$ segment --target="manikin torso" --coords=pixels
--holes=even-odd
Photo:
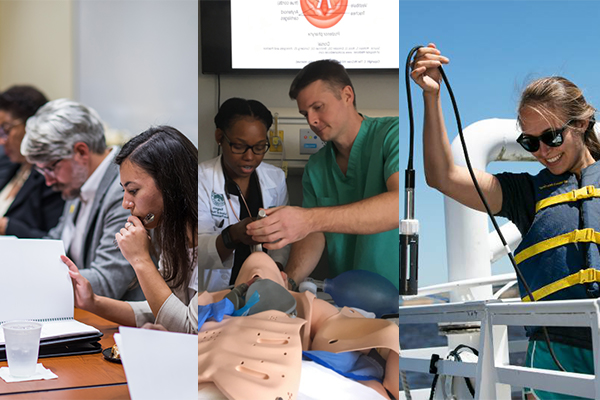
[[[260,394],[260,398],[293,400],[297,398],[301,368],[302,350],[323,350],[335,353],[346,351],[367,351],[376,347],[387,361],[383,385],[376,381],[361,381],[387,398],[386,389],[391,393],[399,393],[398,326],[389,321],[378,319],[368,319],[348,307],[341,310],[307,292],[290,292],[296,300],[297,318],[292,318],[283,312],[272,310],[244,317],[225,317],[222,322],[207,322],[199,329],[199,387],[213,382],[228,399],[239,400]],[[257,276],[263,279],[269,279],[285,287],[283,276],[272,259],[265,252],[252,253],[245,262],[236,281],[236,286]],[[199,306],[221,301],[230,290],[210,293],[206,292],[199,293]]]

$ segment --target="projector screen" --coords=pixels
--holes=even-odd
[[[339,61],[348,69],[370,70],[375,69],[397,70],[399,66],[399,0],[262,0],[258,1],[238,0],[230,0],[230,9],[225,9],[230,15],[230,49],[224,48],[223,37],[212,30],[211,35],[222,42],[218,45],[224,57],[231,56],[231,70],[299,70],[309,62],[321,59],[334,59]],[[216,13],[211,13],[211,23],[215,23]],[[208,45],[203,36],[203,45]]]

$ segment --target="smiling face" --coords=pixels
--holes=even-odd
[[[0,145],[4,145],[4,151],[10,160],[14,163],[23,163],[27,161],[20,151],[21,142],[25,134],[25,125],[24,121],[14,118],[10,112],[4,110],[0,110],[0,128],[2,131],[0,135]]]
[[[149,213],[154,214],[155,217],[153,221],[144,226],[150,230],[154,228],[160,223],[164,207],[162,194],[157,187],[152,177],[142,168],[126,159],[120,166],[120,179],[124,192],[122,206],[131,212],[131,214],[143,221]]]
[[[228,129],[224,132],[218,128],[216,132],[216,139],[221,145],[225,168],[230,178],[237,182],[247,180],[263,160],[265,154],[259,155],[255,154],[252,149],[248,149],[242,154],[236,154],[232,152],[232,145],[246,145],[250,146],[263,145],[268,143],[266,127],[264,123],[252,117],[244,117],[234,121]]]
[[[584,143],[583,134],[587,125],[587,121],[572,121],[563,133],[563,143],[557,147],[551,147],[540,141],[540,146],[538,150],[532,153],[540,163],[542,163],[549,171],[555,175],[559,175],[566,172],[570,172],[579,175],[582,169],[595,162]],[[548,130],[556,130],[564,126],[567,122],[566,118],[559,117],[558,113],[551,113],[542,114],[528,107],[523,109],[520,116],[521,127],[524,133],[533,136],[539,136],[544,132]]]
[[[311,130],[317,134],[322,141],[335,141],[341,139],[347,130],[348,123],[356,112],[353,103],[354,95],[350,86],[347,86],[340,90],[333,88],[327,83],[321,80],[317,80],[308,85],[298,93],[297,99],[298,110],[306,119],[310,126]]]

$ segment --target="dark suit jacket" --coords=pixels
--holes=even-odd
[[[44,177],[34,169],[33,169],[4,216],[8,217],[9,221],[6,230],[6,235],[12,235],[22,238],[40,238],[46,235],[50,229],[57,225],[58,221],[63,209],[64,203],[60,193],[53,191],[50,187],[46,186]],[[12,173],[6,175],[0,183],[0,188],[3,188],[12,178],[17,172],[19,165],[14,165],[12,168]]]
[[[1,144],[0,146],[0,190],[6,184],[3,182],[8,182],[12,177],[16,170],[13,168],[18,168],[18,164],[13,164],[5,153],[4,148]]]
[[[145,299],[133,268],[114,244],[115,235],[123,227],[131,213],[122,207],[123,190],[120,185],[119,166],[111,161],[97,189],[92,205],[82,248],[83,265],[77,265],[82,276],[89,280],[95,294],[117,299],[131,301],[139,301]],[[60,239],[65,226],[71,221],[77,221],[81,199],[77,198],[66,203],[61,217],[57,226],[48,233],[50,239]],[[70,244],[65,247],[66,255],[70,256]],[[111,150],[118,154],[119,148]]]

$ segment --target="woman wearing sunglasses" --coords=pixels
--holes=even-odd
[[[198,166],[198,212],[199,242],[201,258],[200,263],[199,286],[200,290],[216,291],[224,289],[234,283],[242,264],[252,251],[252,246],[257,244],[246,233],[246,225],[256,218],[260,208],[267,208],[289,204],[284,172],[281,169],[261,162],[269,148],[268,131],[273,121],[271,113],[263,104],[255,100],[247,100],[239,98],[230,98],[222,104],[214,119],[216,126],[215,139],[221,150],[220,156],[202,163]],[[284,249],[269,251],[269,255],[281,266],[285,265],[290,249],[284,246]]]
[[[522,94],[518,108],[518,123],[522,132],[517,141],[545,167],[538,175],[505,173],[494,175],[481,171],[474,172],[493,213],[505,217],[514,222],[524,238],[515,251],[515,259],[537,301],[597,298],[600,294],[600,182],[600,144],[594,132],[594,107],[587,103],[580,89],[567,79],[560,77],[547,77],[535,81],[528,85]],[[433,45],[419,49],[413,65],[412,78],[423,89],[425,109],[424,136],[424,164],[427,183],[453,199],[473,209],[485,211],[467,169],[454,164],[441,110],[440,93],[441,76],[438,67],[449,62]],[[556,357],[567,371],[594,374],[593,355],[589,328],[547,327]],[[539,328],[527,327],[529,342],[526,366],[558,370]],[[573,398],[537,390],[526,389],[524,393],[531,399]],[[530,300],[520,282],[520,293],[524,302]]]

